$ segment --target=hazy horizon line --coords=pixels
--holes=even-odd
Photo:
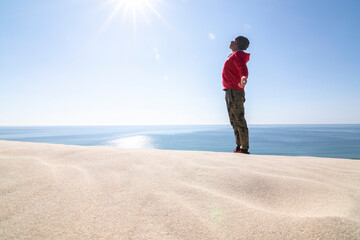
[[[204,126],[223,125],[227,125],[231,126],[230,123],[208,123],[204,124],[138,124],[106,125],[0,125],[0,127],[108,127],[127,126]],[[360,123],[250,123],[247,125],[300,125],[360,125]]]

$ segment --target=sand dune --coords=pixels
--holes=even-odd
[[[356,160],[302,157],[263,156],[208,152],[172,151],[148,149],[121,149],[113,147],[87,147],[0,141],[0,239],[263,239],[360,239],[360,161]]]

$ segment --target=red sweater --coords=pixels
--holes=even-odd
[[[222,74],[223,90],[230,89],[234,89],[242,91],[244,91],[244,88],[240,88],[237,84],[241,82],[241,77],[246,76],[247,78],[248,74],[248,69],[246,65],[246,64],[249,60],[250,56],[251,55],[242,51],[237,51],[231,54],[230,54],[224,65]]]

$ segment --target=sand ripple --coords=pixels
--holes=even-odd
[[[360,239],[360,161],[304,157],[251,156],[223,153],[174,151],[165,151],[150,149],[120,149],[112,147],[85,147],[0,141],[0,239]]]

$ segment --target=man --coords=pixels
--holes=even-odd
[[[249,144],[248,129],[244,114],[244,109],[245,95],[244,88],[247,83],[248,71],[246,64],[249,60],[250,54],[244,52],[250,44],[248,39],[242,36],[239,36],[229,44],[232,52],[225,62],[222,74],[223,90],[226,91],[225,96],[230,122],[233,128],[236,141],[236,147],[234,151],[236,153],[242,153],[249,154]]]

